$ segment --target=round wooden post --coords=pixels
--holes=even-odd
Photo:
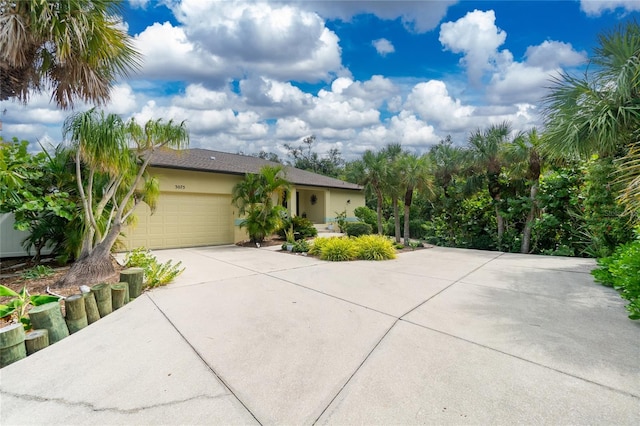
[[[26,357],[27,356],[26,349],[24,342],[25,338],[25,332],[22,323],[12,324],[0,329],[0,368],[4,367]]]
[[[126,292],[128,288],[128,282],[119,282],[121,283],[113,284],[111,286],[112,304],[113,310],[117,310],[125,304]]]
[[[141,268],[130,268],[120,272],[120,282],[128,282],[129,291],[129,295],[130,299],[138,298],[142,292],[143,286],[143,282],[144,270]]]
[[[76,294],[66,298],[65,300],[66,322],[70,333],[72,334],[84,328],[88,325],[88,321],[86,311],[84,298],[82,294]]]
[[[48,329],[49,343],[53,344],[66,337],[70,334],[62,314],[60,304],[59,302],[53,302],[34,307],[29,311],[29,315],[33,329]]]
[[[96,300],[94,294],[91,292],[87,293],[84,293],[84,297],[85,309],[87,317],[88,324],[91,324],[95,322],[100,319],[100,316]]]
[[[48,329],[38,329],[30,331],[26,334],[25,343],[27,355],[30,355],[48,346],[49,346]]]
[[[100,316],[100,317],[104,317],[112,312],[112,305],[111,286],[106,283],[102,283],[96,285],[91,288],[91,292],[94,294]]]

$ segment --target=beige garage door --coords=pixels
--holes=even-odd
[[[136,211],[138,222],[134,229],[125,229],[127,250],[142,246],[152,249],[186,247],[227,244],[233,243],[233,226],[231,196],[222,195],[176,193],[161,193],[155,214],[151,215],[149,208],[145,205],[140,205]]]

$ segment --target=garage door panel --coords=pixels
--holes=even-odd
[[[176,193],[161,193],[155,213],[151,216],[149,208],[145,205],[141,205],[137,211],[138,223],[135,229],[126,231],[127,235],[126,244],[129,249],[142,246],[150,248],[172,248],[233,243],[233,226],[231,200],[229,195],[194,194]]]

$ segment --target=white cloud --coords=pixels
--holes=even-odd
[[[566,43],[558,41],[546,41],[536,46],[529,46],[526,51],[526,61],[528,65],[541,68],[546,70],[555,69],[564,66],[575,66],[586,62],[587,58],[587,53],[583,51],[579,52],[575,51],[570,43]]]
[[[297,5],[316,11],[322,16],[329,19],[336,18],[346,21],[359,14],[372,14],[383,20],[395,20],[399,18],[406,29],[413,32],[423,33],[434,29],[445,15],[449,6],[455,4],[458,0],[420,1],[368,1],[364,0],[358,1],[318,1],[298,0]]]
[[[446,22],[441,25],[439,40],[447,50],[463,54],[462,64],[466,67],[470,80],[476,84],[480,82],[484,71],[492,68],[492,63],[496,60],[497,48],[503,44],[506,39],[507,33],[495,26],[495,14],[493,10],[483,11],[474,10],[473,12],[469,12],[463,17],[454,22]]]
[[[458,131],[467,128],[469,120],[474,111],[474,107],[465,105],[458,99],[453,99],[449,94],[446,86],[444,82],[436,80],[431,80],[427,82],[420,83],[414,86],[403,107],[408,110],[417,112],[422,119],[428,122],[436,122],[443,131]]]
[[[580,3],[581,10],[585,12],[588,15],[595,16],[599,16],[608,11],[614,11],[619,8],[620,8],[627,12],[640,11],[640,2],[637,0],[581,0]]]
[[[390,53],[396,52],[395,51],[395,49],[392,43],[388,40],[384,38],[383,38],[372,41],[372,44],[376,50],[378,54],[384,57],[385,56]]]
[[[248,72],[280,79],[293,79],[312,82],[330,79],[331,75],[345,72],[341,63],[341,53],[338,37],[324,25],[323,19],[315,13],[285,4],[258,2],[234,1],[215,2],[195,0],[185,0],[173,5],[174,14],[183,26],[185,34],[190,42],[200,50],[226,64],[227,77],[241,77]]]
[[[122,83],[113,87],[110,94],[110,102],[104,107],[108,112],[120,115],[129,115],[138,109],[138,103],[135,94],[130,85]]]

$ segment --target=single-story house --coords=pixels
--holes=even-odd
[[[126,250],[142,246],[152,249],[231,244],[248,238],[245,230],[239,227],[241,220],[238,210],[231,202],[233,187],[244,178],[246,173],[258,173],[264,165],[275,166],[279,164],[255,157],[203,149],[163,150],[155,153],[148,168],[149,173],[158,178],[160,185],[160,195],[156,210],[152,215],[147,204],[141,203],[136,210],[137,223],[124,229]],[[292,216],[305,216],[315,224],[328,224],[334,222],[337,214],[346,210],[347,220],[355,220],[354,209],[365,204],[363,188],[355,184],[287,166],[286,177],[292,184],[286,206]]]

